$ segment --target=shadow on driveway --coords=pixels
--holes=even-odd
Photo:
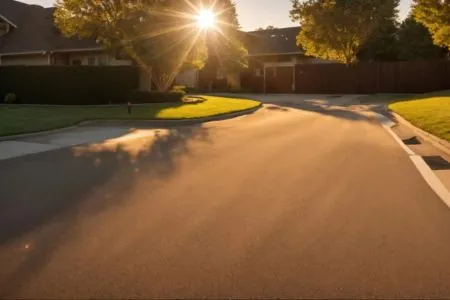
[[[276,102],[266,102],[266,108],[272,111],[287,112],[291,109],[306,111],[347,120],[352,121],[360,121],[372,123],[378,123],[377,119],[370,115],[364,114],[365,110],[357,110],[355,105],[350,103],[346,104],[333,103],[333,100],[329,101],[311,100],[302,100],[304,101],[292,102],[294,101]]]
[[[0,161],[0,195],[0,247],[5,247],[13,243],[26,234],[36,232],[36,240],[33,240],[32,250],[27,253],[23,262],[6,278],[0,282],[0,290],[7,287],[8,291],[0,292],[3,297],[3,292],[10,293],[21,285],[25,284],[50,261],[53,253],[64,240],[77,221],[79,208],[83,205],[83,214],[96,214],[127,200],[127,196],[138,177],[144,174],[146,180],[167,178],[175,171],[177,158],[190,154],[189,140],[210,141],[207,129],[199,125],[159,130],[149,138],[140,138],[127,141],[109,142],[72,149],[66,149],[32,155],[15,159]],[[109,182],[113,187],[113,194],[104,196],[96,195],[95,191]]]

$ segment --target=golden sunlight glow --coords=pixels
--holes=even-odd
[[[215,14],[210,10],[201,10],[198,15],[197,18],[197,23],[199,27],[203,29],[207,29],[213,27],[215,23]]]

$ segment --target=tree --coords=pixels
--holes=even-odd
[[[153,81],[158,89],[162,91],[167,90],[171,85],[177,74],[181,71],[194,68],[202,69],[208,57],[207,40],[209,30],[199,28],[197,21],[197,16],[202,7],[213,10],[216,15],[217,31],[225,32],[232,36],[238,27],[236,12],[232,0],[204,1],[203,6],[195,7],[190,1],[168,0],[58,0],[55,15],[55,22],[63,34],[69,37],[74,36],[81,38],[94,38],[106,48],[111,50],[122,49],[140,65],[151,71]],[[230,44],[234,39],[230,38],[223,45],[225,49],[231,49]],[[229,56],[236,60],[240,60],[245,54],[238,52],[240,56]]]
[[[431,34],[434,44],[441,47],[445,47],[450,49],[450,0],[414,0],[413,8],[412,13],[416,21],[424,25],[428,29]]]
[[[421,24],[415,21],[414,17],[410,15],[404,20],[399,29],[398,34],[398,39],[399,59],[404,60],[437,59],[445,57],[445,49],[434,45],[432,38],[427,28]]]
[[[398,23],[398,12],[399,0],[373,0],[374,5],[380,7],[380,9],[377,15],[379,22],[375,29],[363,46],[358,56],[360,60],[373,61],[394,61],[398,59],[397,34],[399,24]]]
[[[278,28],[272,25],[270,25],[264,28],[265,27],[259,27],[255,30],[257,31],[259,31],[272,30],[276,29]]]
[[[248,52],[243,42],[244,36],[239,30],[240,26],[238,21],[238,17],[234,1],[230,0],[209,0],[214,9],[217,13],[216,27],[212,30],[210,30],[206,36],[208,52],[210,57],[217,62],[217,66],[226,73],[234,73],[248,67],[248,63],[247,56]]]
[[[357,55],[379,25],[384,11],[388,5],[389,1],[377,1],[374,6],[373,0],[310,0],[304,1],[296,0],[292,0],[293,8],[291,11],[291,20],[300,22],[301,30],[297,38],[297,44],[305,50],[305,54],[323,59],[335,60],[349,65],[355,63],[358,59]]]

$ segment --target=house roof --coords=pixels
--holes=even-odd
[[[54,25],[53,18],[54,8],[46,8],[36,5],[30,5],[20,2],[12,0],[0,0],[0,14],[16,26],[12,31],[0,37],[0,55],[11,54],[36,53],[50,51],[58,51],[71,50],[76,51],[100,48],[95,40],[89,39],[66,38],[61,35]]]
[[[250,56],[265,55],[270,55],[299,53],[303,52],[301,48],[296,44],[296,40],[297,36],[300,31],[300,27],[290,27],[286,28],[280,28],[265,30],[246,32],[247,47]]]
[[[89,39],[67,38],[61,35],[54,25],[53,16],[55,8],[46,8],[36,5],[31,5],[13,0],[0,0],[0,16],[14,27],[12,31],[0,37],[0,55],[34,53],[40,53],[50,51],[56,52],[61,51],[79,51],[91,49],[101,49],[101,47],[94,39]],[[303,52],[296,44],[296,39],[301,27],[289,27],[284,28],[246,32],[244,34],[245,43],[248,49],[249,56],[273,55],[299,53]]]

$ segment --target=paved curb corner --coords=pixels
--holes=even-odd
[[[382,114],[374,112],[375,115],[378,119],[382,125],[382,126],[394,139],[407,153],[409,157],[419,172],[427,183],[431,188],[441,199],[450,209],[450,192],[446,188],[439,178],[427,164],[421,156],[414,153],[410,148],[406,146],[403,142],[395,133],[392,128],[397,124]]]
[[[0,136],[0,141],[6,141],[34,137],[48,134],[64,132],[85,125],[100,125],[104,124],[109,125],[113,124],[120,125],[125,125],[142,124],[148,126],[165,126],[169,127],[178,126],[183,126],[200,124],[208,122],[225,120],[234,118],[254,113],[264,106],[262,102],[259,105],[253,108],[237,112],[224,114],[222,115],[202,118],[179,120],[125,120],[127,119],[119,120],[96,120],[84,121],[72,126],[43,131],[22,134],[7,136]]]

